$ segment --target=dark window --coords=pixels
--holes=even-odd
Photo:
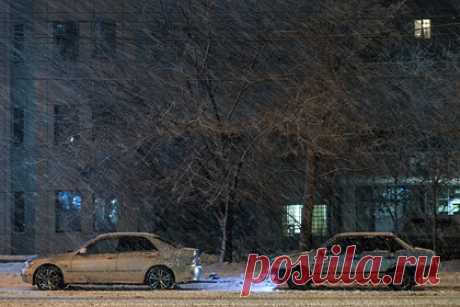
[[[148,239],[141,237],[121,237],[119,240],[119,244],[118,249],[121,252],[148,251],[152,251],[157,250],[154,246]]]
[[[14,231],[17,232],[24,232],[25,230],[25,205],[24,192],[15,192],[14,195],[14,208],[13,219]]]
[[[71,144],[76,142],[79,138],[79,119],[77,110],[75,106],[65,105],[58,105],[54,107],[54,141],[55,145],[64,144]]]
[[[93,140],[100,140],[109,138],[114,136],[111,132],[110,127],[114,125],[112,124],[117,121],[116,117],[114,115],[113,109],[111,109],[111,105],[109,103],[101,104],[94,104],[92,111],[92,119],[93,123],[92,136]]]
[[[25,39],[24,30],[24,24],[15,24],[13,30],[13,51],[12,49],[13,57],[13,62],[16,63],[23,62],[24,60],[23,54],[24,50],[24,37]]]
[[[24,109],[19,107],[15,107],[13,110],[13,142],[16,146],[23,143],[24,135]]]
[[[55,228],[56,226],[56,232],[68,232],[81,231],[81,215],[80,217],[82,199],[81,195],[78,193],[67,191],[58,191],[56,194],[56,209],[55,213],[56,221]]]
[[[99,20],[94,23],[94,51],[93,56],[96,58],[111,58],[115,56],[116,50],[116,22],[109,20]]]
[[[119,242],[118,238],[106,238],[98,240],[97,241],[91,244],[87,247],[87,253],[90,254],[95,254],[112,253],[116,253]]]
[[[69,60],[74,60],[78,57],[79,49],[79,30],[77,22],[73,21],[66,21],[62,22],[53,22],[53,35],[57,53],[62,59]]]

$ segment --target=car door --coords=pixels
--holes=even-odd
[[[340,246],[341,250],[340,254],[336,255],[338,256],[338,263],[336,272],[330,271],[328,271],[329,261],[329,257],[324,261],[323,272],[324,275],[337,273],[338,274],[342,273],[342,271],[347,272],[349,268],[343,268],[346,254],[345,253],[348,246],[352,245],[356,245],[355,241],[347,237],[341,237],[330,240],[326,245],[327,251],[327,256],[329,256],[333,255],[331,251],[331,248],[335,245],[336,245]]]
[[[380,268],[380,272],[384,272],[389,268],[391,263],[393,262],[394,255],[390,249],[384,237],[378,236],[372,236],[368,237],[363,237],[361,245],[361,257],[368,256],[377,257],[382,257],[382,262]],[[364,268],[364,272],[367,273],[371,272],[372,266],[371,262],[368,262]]]
[[[113,276],[115,272],[118,255],[117,247],[118,247],[118,237],[108,237],[99,239],[89,244],[83,249],[86,252],[79,252],[73,257],[71,265],[72,274],[76,282],[89,283],[114,283]]]
[[[144,283],[145,274],[150,267],[158,262],[160,256],[158,250],[150,240],[141,236],[124,236],[120,238],[118,248],[119,254],[117,262],[116,276],[120,283]]]
[[[339,239],[336,244],[338,244],[341,248],[341,253],[339,257],[339,267],[338,272],[349,275],[353,275],[356,269],[357,260],[359,259],[361,251],[361,242],[358,238],[354,237],[344,237]],[[349,264],[345,265],[345,261],[347,256],[346,253],[347,248],[351,246],[355,246],[356,247],[354,256],[351,260],[351,265]]]

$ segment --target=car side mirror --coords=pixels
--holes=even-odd
[[[84,247],[80,249],[79,248],[78,255],[87,255],[87,248]]]

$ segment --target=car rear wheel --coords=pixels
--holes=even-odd
[[[390,288],[394,290],[402,291],[403,290],[410,290],[416,285],[414,272],[412,270],[408,270],[404,273],[403,278],[401,284],[395,285],[397,284],[392,283],[390,284]],[[391,276],[394,276],[394,272],[392,272]]]
[[[59,268],[51,265],[43,265],[36,270],[34,281],[35,283],[40,290],[58,290],[64,288],[64,283],[62,273]]]
[[[152,289],[170,289],[174,287],[175,283],[175,281],[174,276],[172,272],[169,268],[161,266],[157,266],[159,267],[154,267],[149,270],[146,276],[146,282],[148,286]]]
[[[297,290],[307,290],[312,288],[312,284],[311,281],[301,285],[296,284],[293,279],[294,279],[294,272],[299,272],[300,269],[298,268],[294,268],[287,282],[287,284],[290,289]]]

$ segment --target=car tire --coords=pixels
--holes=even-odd
[[[299,269],[294,269],[291,274],[287,282],[289,289],[296,290],[307,290],[312,288],[312,283],[310,282],[305,283],[307,284],[302,285],[298,285],[294,282],[293,278],[294,272],[299,271]]]
[[[34,276],[34,282],[38,289],[43,290],[59,290],[65,288],[63,276],[61,270],[57,267],[53,265],[43,265],[36,269]]]
[[[173,272],[169,268],[162,266],[158,266],[150,268],[146,275],[146,284],[152,289],[171,289],[175,287],[175,280]]]
[[[414,272],[411,270],[407,270],[404,274],[403,279],[401,284],[397,285],[393,283],[392,283],[388,286],[393,290],[399,291],[410,290],[416,285]],[[394,271],[390,272],[390,276],[394,276]]]

